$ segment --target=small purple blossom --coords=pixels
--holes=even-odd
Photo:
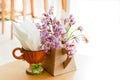
[[[54,7],[50,7],[49,12],[48,10],[49,15],[52,15],[54,10]]]
[[[41,25],[40,27],[39,23],[34,24],[36,25],[37,29],[41,29]]]

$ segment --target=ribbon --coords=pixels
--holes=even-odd
[[[42,68],[42,63],[38,63],[40,64],[32,64],[32,73],[42,73],[43,69]]]

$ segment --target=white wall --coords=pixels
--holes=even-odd
[[[119,37],[120,31],[120,1],[118,0],[113,0],[109,1],[107,0],[103,1],[97,0],[98,1],[92,0],[91,1],[85,0],[71,0],[71,12],[76,18],[77,23],[78,23],[83,26],[83,27],[85,31],[85,35],[86,33],[88,37],[90,42],[88,43],[90,44],[84,46],[84,49],[83,54],[93,55],[104,56],[115,55],[119,55],[120,51],[119,46],[120,48],[120,35]]]
[[[120,0],[89,0],[71,0],[71,13],[73,13],[75,15],[77,22],[78,23],[83,26],[85,34],[87,34],[89,41],[89,43],[88,44],[84,44],[82,43],[78,45],[80,46],[78,49],[80,53],[79,53],[80,55],[93,56],[92,60],[88,58],[88,65],[83,67],[87,67],[84,71],[85,75],[84,76],[84,80],[120,80]],[[81,80],[83,80],[82,75],[80,78],[82,78]],[[86,63],[84,62],[83,62],[84,64]],[[78,55],[77,53],[76,55]]]

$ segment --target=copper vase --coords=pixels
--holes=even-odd
[[[12,53],[14,58],[18,59],[22,59],[28,62],[30,66],[29,67],[26,71],[28,74],[41,74],[43,72],[43,68],[42,68],[40,63],[41,63],[44,58],[44,56],[47,54],[43,51],[29,51],[22,48],[15,48]],[[18,49],[22,54],[20,56],[16,56],[16,54],[15,54]]]

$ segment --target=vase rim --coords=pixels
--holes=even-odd
[[[22,47],[23,50],[29,52],[40,52],[45,50],[41,50],[35,51],[27,50]]]

